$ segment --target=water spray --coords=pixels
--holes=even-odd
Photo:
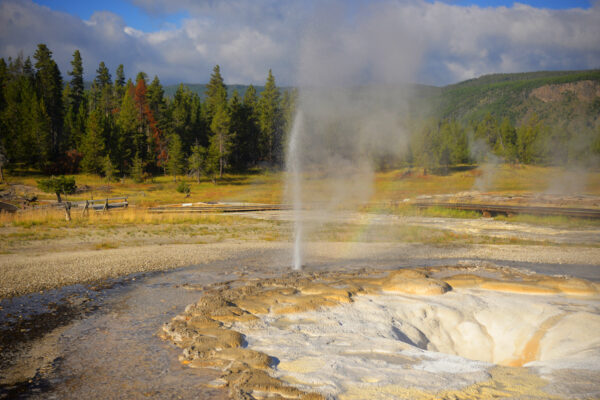
[[[286,163],[288,175],[287,182],[287,188],[288,194],[292,203],[294,230],[293,270],[302,270],[303,252],[302,246],[303,240],[302,201],[302,186],[301,149],[299,143],[300,138],[303,128],[303,118],[302,111],[299,110],[295,116],[291,132]]]

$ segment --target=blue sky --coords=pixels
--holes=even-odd
[[[85,20],[89,19],[95,11],[110,11],[122,17],[130,27],[146,32],[150,32],[172,26],[179,27],[183,18],[189,18],[189,13],[185,11],[163,13],[149,12],[142,7],[136,6],[131,2],[120,0],[91,1],[71,0],[35,0],[35,3],[60,11],[66,12],[77,16]],[[538,8],[558,9],[581,8],[589,8],[592,3],[588,0],[523,0],[518,2]],[[511,7],[515,1],[505,0],[480,0],[476,1],[470,0],[449,0],[444,3],[462,6],[497,7],[502,6]],[[368,3],[368,1],[360,0],[350,0],[354,2]],[[431,0],[429,4],[435,1]]]
[[[133,4],[133,3],[121,0],[90,1],[72,0],[35,0],[35,3],[48,7],[54,10],[65,12],[75,15],[82,19],[87,20],[97,11],[109,11],[121,16],[129,26],[147,32],[153,31],[171,26],[179,26],[183,18],[189,17],[188,13],[184,11],[171,13],[164,13],[160,14],[149,12],[140,7]]]
[[[67,76],[74,49],[80,50],[83,58],[85,78],[92,79],[99,62],[104,61],[112,72],[122,63],[127,76],[134,77],[140,71],[159,76],[164,84],[207,82],[214,65],[219,64],[226,83],[263,84],[270,68],[278,83],[284,85],[311,84],[318,82],[394,84],[409,81],[438,85],[443,85],[491,73],[600,68],[600,0],[524,0],[518,3],[504,0],[448,0],[444,1],[416,0],[134,0],[127,1],[105,0],[101,2],[66,0],[0,0],[0,58],[33,54],[38,43],[44,43],[51,49],[63,75]]]

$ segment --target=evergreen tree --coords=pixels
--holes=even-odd
[[[505,160],[509,162],[515,162],[517,159],[517,135],[516,130],[510,122],[508,118],[504,118],[500,126],[501,151],[500,149],[497,151],[501,152]]]
[[[70,84],[70,89],[71,89],[69,97],[70,103],[74,114],[78,113],[80,104],[81,104],[84,98],[84,90],[83,69],[81,56],[79,50],[75,50],[73,54],[73,60],[71,61],[72,69],[68,74],[72,77]]]
[[[108,182],[112,182],[113,178],[114,180],[119,172],[115,165],[112,161],[109,155],[108,154],[104,157],[102,165],[102,169],[104,176]]]
[[[194,143],[198,142],[202,145],[206,145],[208,141],[206,133],[206,128],[202,116],[201,102],[197,94],[193,94],[181,84],[180,84],[171,103],[169,112],[171,127],[172,131],[180,136],[183,146],[184,152],[188,152],[191,147]]]
[[[169,139],[168,154],[168,159],[166,163],[166,170],[168,174],[173,176],[175,182],[178,174],[179,175],[183,174],[185,166],[185,159],[184,154],[182,150],[182,142],[177,134],[173,134]]]
[[[159,167],[164,167],[167,159],[167,150],[165,141],[162,133],[158,127],[154,116],[148,104],[146,82],[145,77],[143,73],[139,73],[137,83],[134,92],[134,99],[136,107],[138,123],[138,134],[145,135],[146,143],[145,156],[144,160],[153,163]]]
[[[164,111],[165,103],[164,94],[164,90],[157,76],[155,76],[152,82],[147,88],[147,92],[146,94],[149,107],[152,112],[156,115],[158,115]]]
[[[136,85],[140,80],[143,80],[145,86],[147,87],[147,82],[148,76],[145,72],[141,71],[136,75],[135,83],[136,81]]]
[[[72,151],[80,146],[83,137],[85,133],[85,121],[87,118],[87,111],[85,103],[85,97],[82,60],[79,50],[75,50],[71,63],[72,69],[68,74],[72,77],[70,83],[65,88],[65,92],[68,88],[68,94],[63,95],[63,103],[66,107],[63,127],[66,139],[66,148],[72,149],[70,154],[74,154]],[[76,172],[71,169],[71,172]]]
[[[97,70],[96,71],[96,76],[93,83],[97,88],[101,89],[112,84],[112,78],[108,68],[103,61],[101,61]]]
[[[147,88],[147,94],[146,92],[148,106],[156,122],[156,125],[158,129],[164,132],[169,130],[170,121],[168,121],[169,117],[165,99],[164,96],[164,90],[157,76],[155,76],[152,82]]]
[[[244,106],[245,106],[249,109],[256,115],[257,111],[258,99],[256,90],[253,85],[249,85],[244,95],[243,102]]]
[[[66,142],[62,136],[63,120],[63,112],[62,93],[63,87],[61,75],[57,65],[52,58],[52,53],[45,44],[39,44],[37,49],[34,55],[36,72],[35,76],[37,89],[40,100],[44,103],[45,109],[50,121],[49,127],[51,140],[51,150],[52,160],[56,160],[62,152],[64,143]]]
[[[28,165],[34,166],[44,171],[49,170],[52,159],[51,150],[52,150],[51,119],[47,112],[43,98],[38,101],[36,93],[31,93],[31,97],[25,99],[21,106],[27,116],[25,122],[25,132],[26,138],[24,142],[24,150],[26,153],[26,160]]]
[[[137,152],[136,154],[132,161],[132,165],[130,170],[130,174],[134,182],[139,183],[143,182],[145,179],[144,167],[144,163],[142,159]]]
[[[227,89],[222,78],[219,65],[216,65],[213,70],[209,83],[207,84],[205,106],[206,118],[209,123],[212,123],[212,120],[218,109],[226,106],[227,102]]]
[[[104,132],[102,120],[102,116],[99,111],[93,111],[89,116],[86,131],[86,135],[83,140],[81,150],[83,157],[81,164],[83,170],[88,173],[94,173],[98,174],[102,173],[104,165],[105,146],[104,137]]]
[[[124,171],[128,170],[131,163],[131,159],[132,155],[143,153],[145,146],[145,137],[143,133],[140,133],[138,115],[134,97],[134,89],[133,84],[129,82],[121,101],[120,111],[117,119],[116,124],[119,133],[118,137],[119,139],[116,146],[117,159],[119,160],[120,169]]]
[[[519,159],[522,163],[529,164],[536,164],[544,162],[546,157],[545,140],[544,140],[547,133],[547,128],[540,121],[537,115],[533,114],[526,122],[517,129],[517,150]]]
[[[191,153],[188,160],[188,165],[190,170],[196,177],[198,183],[200,183],[200,175],[204,172],[205,166],[206,153],[206,149],[197,143],[191,148]]]
[[[221,156],[220,151],[220,143],[217,135],[210,136],[209,145],[205,153],[205,157],[203,166],[204,172],[211,180],[213,184],[216,184],[216,181],[219,175],[220,167]]]
[[[230,113],[230,130],[232,133],[232,143],[230,159],[230,163],[235,170],[242,171],[254,165],[258,162],[257,154],[259,131],[254,114],[253,109],[240,101],[237,91],[235,91],[232,97],[229,105]]]
[[[276,85],[271,69],[269,71],[264,91],[261,94],[258,106],[259,114],[258,122],[261,131],[260,142],[260,148],[263,159],[271,165],[276,165],[282,162],[282,147],[283,125],[282,114],[280,104],[280,92]]]
[[[120,64],[117,68],[116,73],[116,77],[114,82],[115,90],[116,93],[119,101],[121,100],[125,92],[126,86],[126,81],[124,73],[124,68],[123,64]]]
[[[226,105],[217,107],[211,123],[211,131],[214,133],[210,140],[209,157],[213,162],[213,166],[210,168],[214,168],[215,157],[217,159],[218,169],[218,176],[221,178],[228,159],[231,144],[230,123],[230,119]]]

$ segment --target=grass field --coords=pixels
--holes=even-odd
[[[563,190],[566,195],[571,194],[574,190],[589,195],[600,196],[600,171],[581,173],[577,171],[570,173],[562,168],[554,167],[496,165],[490,165],[480,168],[471,169],[464,168],[444,176],[439,175],[423,174],[421,170],[414,170],[409,173],[405,169],[376,173],[371,201],[376,202],[397,201],[422,195],[429,195],[477,190],[488,192],[520,194]],[[271,203],[279,203],[283,201],[283,193],[285,185],[285,172],[262,172],[253,174],[233,175],[227,174],[216,184],[204,179],[199,183],[188,177],[178,177],[178,182],[167,176],[159,176],[143,183],[135,183],[127,177],[118,182],[109,182],[97,176],[80,174],[75,177],[79,188],[84,190],[66,197],[70,200],[100,199],[107,197],[128,196],[130,204],[142,207],[173,203],[208,201],[229,201]],[[42,177],[37,175],[10,176],[6,178],[11,185],[16,185],[16,192],[23,185],[36,189],[36,181]],[[186,181],[191,187],[191,194],[189,198],[175,190],[180,180]],[[41,192],[36,190],[37,197],[42,200],[55,200],[55,195]],[[333,182],[321,181],[309,183],[318,190],[319,186],[328,186]],[[8,185],[2,184],[0,190],[6,189]],[[576,185],[573,181],[574,176],[578,181]]]
[[[14,214],[0,214],[0,227],[11,227],[38,231],[28,236],[40,238],[48,234],[41,227],[56,229],[77,228],[109,229],[127,226],[168,226],[199,225],[228,227],[233,221],[241,219],[218,215],[178,214],[151,214],[146,211],[146,207],[163,204],[224,201],[270,203],[284,203],[285,172],[263,172],[243,175],[227,175],[217,184],[204,180],[199,183],[188,177],[178,177],[178,183],[171,177],[157,177],[145,183],[135,183],[129,179],[109,183],[97,176],[87,175],[76,175],[76,181],[80,191],[66,198],[72,200],[127,196],[132,207],[124,211],[114,211],[107,213],[93,212],[84,217],[79,209],[72,209],[72,222],[66,222],[63,210],[40,209]],[[364,211],[391,213],[398,215],[458,218],[479,218],[480,214],[473,212],[435,208],[419,210],[407,205],[403,200],[422,196],[470,191],[484,180],[489,194],[512,195],[542,192],[555,186],[568,172],[562,169],[550,167],[498,165],[474,169],[464,168],[444,176],[425,174],[420,170],[399,170],[377,173],[369,205],[362,207]],[[513,222],[522,222],[539,225],[578,227],[597,226],[599,222],[563,217],[516,216],[495,218]],[[25,176],[9,176],[7,180],[18,196],[24,191],[33,192],[41,200],[55,201],[55,195],[41,192],[35,187],[39,176],[29,175]],[[593,172],[579,178],[583,183],[581,190],[584,194],[600,196],[600,172]],[[325,179],[315,179],[308,183],[307,192],[314,192],[333,184]],[[191,187],[190,198],[175,190],[180,180],[185,180]],[[281,236],[280,229],[271,229],[269,234],[258,236],[275,238]],[[234,236],[239,237],[244,229],[238,226],[238,234],[224,234],[228,237]],[[23,241],[27,236],[24,232],[20,232]],[[9,185],[3,184],[0,190],[7,189]]]

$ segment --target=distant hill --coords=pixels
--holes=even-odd
[[[430,87],[416,92],[415,100],[417,106],[421,106],[421,115],[435,117],[440,119],[451,118],[462,121],[481,120],[488,112],[499,119],[506,117],[517,125],[534,113],[548,123],[564,123],[568,120],[585,120],[589,123],[600,122],[600,69],[584,71],[549,71],[507,74],[492,74],[436,89]]]

